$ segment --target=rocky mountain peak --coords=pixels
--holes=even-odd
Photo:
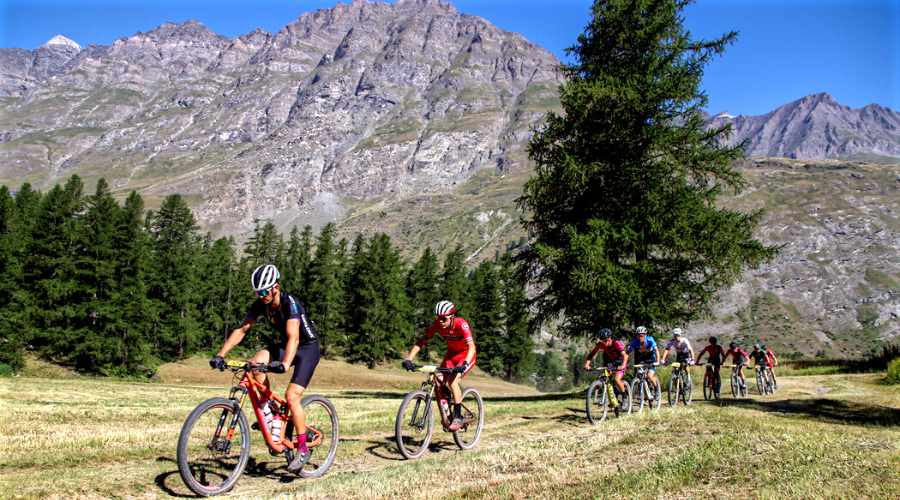
[[[60,46],[74,49],[80,51],[81,47],[78,43],[62,35],[57,35],[52,38],[43,44],[42,47],[58,47]]]

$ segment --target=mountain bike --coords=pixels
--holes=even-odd
[[[764,365],[755,365],[756,379],[757,387],[760,395],[772,394],[774,391],[771,381],[767,374],[767,367]]]
[[[720,398],[719,390],[721,383],[720,374],[715,371],[712,364],[706,363],[705,362],[706,368],[703,381],[703,394],[705,400],[718,399]],[[705,363],[699,363],[698,366],[702,366]]]
[[[692,398],[692,380],[688,369],[690,365],[682,362],[674,362],[670,364],[673,368],[668,386],[668,400],[669,406],[676,406],[679,400],[685,405],[690,405]]]
[[[395,437],[400,453],[407,459],[419,458],[427,449],[433,436],[434,418],[432,402],[436,402],[444,431],[452,433],[455,442],[459,448],[466,450],[475,447],[480,437],[484,423],[484,405],[479,392],[473,388],[462,389],[462,411],[463,423],[459,430],[453,432],[449,429],[452,419],[449,403],[452,399],[450,388],[438,374],[448,375],[454,373],[453,368],[440,368],[430,365],[415,367],[414,371],[430,374],[422,384],[420,389],[406,394],[397,414],[395,425]]]
[[[238,361],[226,361],[226,367],[234,373],[229,398],[216,397],[204,401],[189,414],[181,429],[177,449],[177,461],[181,477],[190,490],[201,496],[217,495],[232,489],[246,467],[250,454],[250,427],[242,406],[248,395],[264,439],[272,455],[284,454],[288,463],[294,458],[295,446],[293,441],[294,427],[287,402],[258,381],[252,373],[269,371],[269,364]],[[333,465],[339,438],[337,411],[329,400],[319,395],[307,395],[302,400],[306,421],[307,445],[310,452],[310,459],[297,474],[306,478],[320,477]],[[267,409],[263,406],[268,404],[272,414],[271,427],[266,424]]]
[[[629,408],[629,412],[641,412],[646,402],[648,407],[654,410],[659,408],[661,404],[661,389],[658,380],[653,384],[648,377],[650,369],[658,365],[658,363],[645,363],[632,365],[635,370],[634,376],[631,382],[631,391],[632,401]]]
[[[734,398],[743,397],[747,396],[746,380],[742,385],[738,372],[739,366],[746,366],[746,364],[721,365],[724,367],[729,367],[732,369],[731,374],[731,391]]]
[[[610,366],[589,371],[598,374],[598,378],[590,384],[587,390],[585,406],[587,419],[593,425],[603,421],[607,416],[609,409],[612,408],[617,417],[622,413],[630,412],[631,392],[631,387],[628,383],[624,383],[625,393],[617,396],[613,373],[616,371]]]

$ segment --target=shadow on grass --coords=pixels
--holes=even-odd
[[[335,398],[360,399],[391,399],[402,400],[407,393],[418,388],[413,388],[410,391],[402,392],[372,391],[374,392],[366,391],[350,391],[342,392]]]
[[[900,409],[889,407],[822,398],[815,399],[793,399],[774,401],[763,401],[747,399],[735,400],[729,404],[775,413],[792,414],[801,414],[819,419],[837,423],[861,425],[900,426]]]
[[[521,396],[486,396],[482,395],[482,399],[486,402],[529,402],[552,401],[560,401],[574,399],[582,399],[584,396],[585,389],[566,393],[551,393],[535,395]],[[360,399],[391,399],[402,400],[407,393],[418,388],[405,392],[397,392],[377,391],[373,392],[363,391],[347,391],[340,394],[337,398]]]

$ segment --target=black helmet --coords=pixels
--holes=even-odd
[[[717,344],[717,338],[714,336],[710,336],[708,340],[710,344]]]
[[[737,347],[738,344],[736,342],[732,341],[731,343],[730,341],[729,347],[733,349]]]
[[[608,339],[612,337],[612,333],[610,329],[608,328],[601,328],[598,333],[598,337],[602,340]]]

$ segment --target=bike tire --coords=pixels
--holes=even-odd
[[[769,368],[768,372],[770,379],[772,387],[773,393],[778,390],[778,386],[776,377],[773,370]]]
[[[756,377],[757,387],[759,394],[765,396],[767,392],[766,389],[765,383],[763,379],[762,372],[757,369],[756,372]]]
[[[454,441],[460,449],[467,450],[472,448],[477,445],[483,429],[484,421],[484,404],[479,392],[473,388],[465,388],[462,394],[462,415],[466,424],[460,430],[452,432]],[[469,434],[469,421],[473,421],[477,424],[473,433]]]
[[[218,397],[201,402],[187,417],[180,432],[176,454],[179,472],[186,486],[194,493],[201,496],[211,496],[223,493],[232,489],[247,465],[250,454],[249,424],[245,415],[234,400]],[[228,473],[220,483],[212,485],[211,480],[223,477],[221,473],[208,471],[203,467],[207,462],[221,464],[233,464]],[[230,428],[233,424],[239,432],[239,453],[235,456],[227,455],[235,441],[235,435]],[[192,451],[197,451],[204,455],[208,453],[202,451],[204,443],[209,455],[205,460],[192,460]],[[231,438],[215,437],[224,431],[219,422],[224,422],[229,428],[225,434],[231,434]],[[212,442],[208,437],[209,427],[213,427]],[[223,450],[212,450],[212,446],[226,448]]]
[[[737,398],[740,393],[740,389],[739,380],[736,374],[734,374],[731,378],[731,389],[733,398]]]
[[[714,390],[712,386],[712,376],[708,373],[704,374],[703,389],[704,400],[708,401],[712,399],[714,394]]]
[[[667,398],[669,406],[672,407],[676,406],[683,389],[683,381],[679,372],[670,377],[667,392]]]
[[[608,386],[606,380],[596,380],[587,388],[585,399],[585,406],[586,416],[588,420],[592,425],[596,425],[606,419],[609,409]]]
[[[682,372],[682,389],[681,398],[684,405],[690,405],[692,401],[692,379],[690,373],[686,370]]]
[[[622,404],[622,407],[620,411],[620,415],[628,414],[632,412],[633,408],[633,404],[632,389],[631,384],[627,383],[622,383],[625,390],[624,394],[620,395],[620,400]]]
[[[631,382],[631,394],[632,398],[631,411],[634,412],[641,413],[643,409],[646,395],[644,391],[644,385],[640,380],[636,379]]]
[[[310,448],[310,457],[307,462],[297,473],[302,478],[317,478],[325,474],[333,464],[339,442],[339,422],[335,406],[324,396],[312,394],[303,398],[301,402],[306,418],[307,429],[314,427],[322,433],[322,441],[326,444]],[[289,421],[285,430],[285,439],[289,441],[293,439],[294,429],[293,422]],[[287,450],[285,454],[288,464],[293,458],[294,450]],[[325,448],[324,456],[319,452]]]
[[[432,409],[425,392],[419,390],[408,393],[401,404],[395,422],[395,439],[400,453],[407,459],[414,459],[423,455],[431,441],[434,428],[434,415]],[[424,433],[414,437],[412,430],[424,431]],[[407,410],[414,410],[416,415],[406,414]],[[410,424],[414,416],[417,424]],[[416,428],[422,426],[421,430]]]

